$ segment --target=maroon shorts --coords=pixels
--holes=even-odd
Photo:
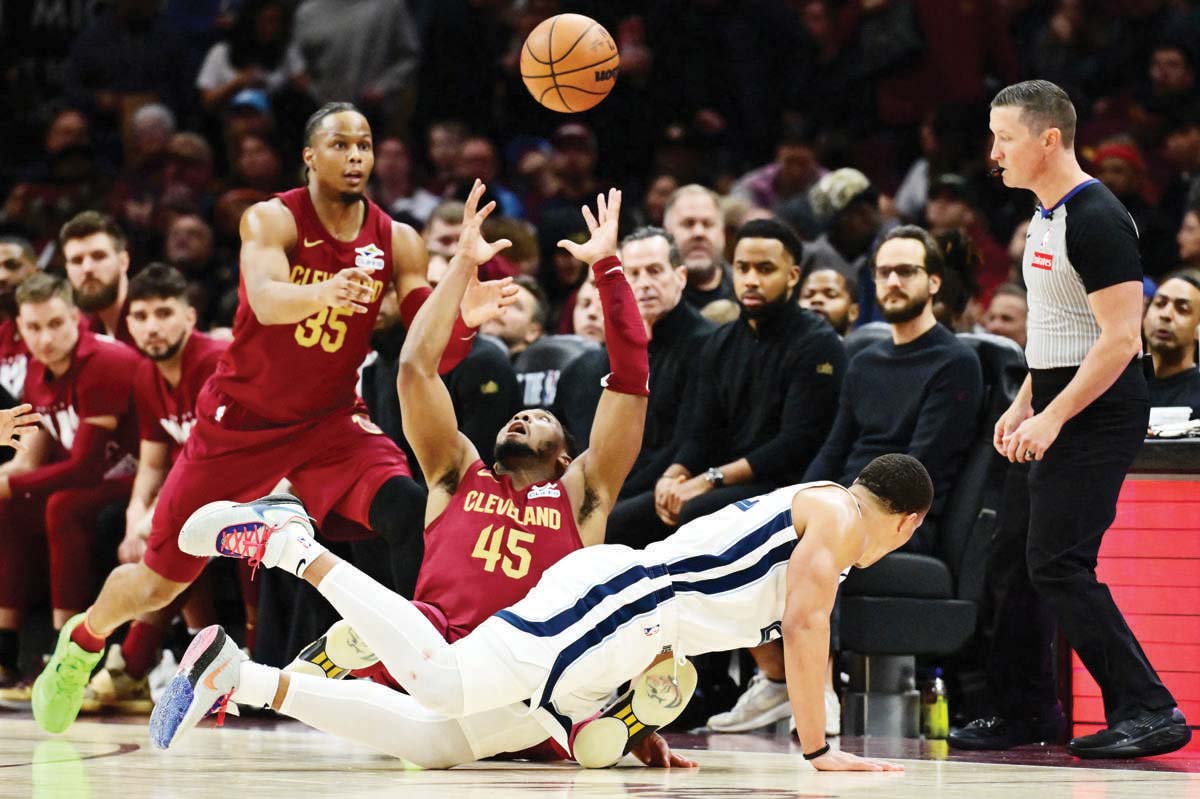
[[[177,534],[189,516],[202,505],[215,500],[250,501],[270,492],[285,476],[319,526],[328,519],[344,529],[347,521],[364,530],[369,529],[369,507],[380,486],[392,477],[412,475],[404,452],[371,422],[364,406],[350,408],[294,425],[272,425],[241,407],[207,383],[197,399],[195,426],[165,482],[158,499],[144,561],[149,568],[168,580],[189,584],[203,569],[207,559],[189,556],[178,550]]]

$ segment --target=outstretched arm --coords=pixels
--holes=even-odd
[[[611,368],[603,383],[605,387],[596,410],[588,448],[571,466],[564,480],[576,511],[576,517],[585,545],[599,542],[587,540],[597,535],[602,541],[604,525],[588,525],[587,520],[596,510],[607,516],[641,448],[648,395],[648,338],[633,295],[616,256],[617,232],[621,193],[613,188],[606,198],[598,195],[596,216],[585,206],[582,212],[593,237],[581,246],[565,240],[558,243],[577,258],[591,264],[604,315],[606,340]]]
[[[476,207],[485,187],[477,181],[467,201],[459,249],[442,281],[423,304],[411,322],[399,359],[398,390],[404,432],[431,487],[441,484],[451,475],[457,475],[477,457],[475,449],[459,431],[450,394],[438,373],[438,367],[457,320],[462,299],[472,284],[478,284],[476,274],[477,266],[511,244],[506,239],[491,244],[483,240],[479,227],[495,206],[492,202],[477,212]],[[496,302],[498,308],[513,301],[516,288],[507,283],[497,291]]]

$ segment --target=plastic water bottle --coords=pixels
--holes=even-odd
[[[922,699],[922,713],[923,731],[926,738],[932,740],[942,740],[947,738],[949,733],[949,713],[942,668],[935,668],[933,679],[928,683]]]

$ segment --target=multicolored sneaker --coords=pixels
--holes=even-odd
[[[354,670],[366,668],[377,663],[379,659],[356,633],[348,621],[343,619],[336,622],[320,638],[306,646],[283,671],[293,672],[334,679],[343,679]]]
[[[691,699],[697,684],[697,672],[690,660],[684,660],[677,668],[675,658],[660,662],[642,674],[626,693],[595,718],[582,723],[572,732],[570,744],[573,758],[584,768],[604,768],[614,765],[646,737],[678,718]]]
[[[264,497],[248,503],[217,501],[209,503],[196,510],[187,520],[178,534],[178,543],[181,551],[200,557],[222,556],[246,559],[252,568],[252,576],[259,564],[274,568],[279,562],[286,542],[282,537],[275,547],[268,546],[273,534],[293,522],[299,522],[304,532],[292,538],[312,540],[314,534],[312,521],[300,500],[289,494],[278,494]],[[308,561],[300,559],[298,570]]]
[[[219,625],[212,625],[200,631],[185,652],[177,672],[151,715],[149,726],[151,741],[156,748],[166,749],[184,732],[193,727],[205,716],[216,712],[218,726],[223,723],[231,695],[239,684],[240,664],[249,659]]]
[[[87,652],[71,640],[71,634],[78,625],[84,622],[85,614],[81,613],[68,620],[60,632],[53,655],[33,685],[31,702],[34,718],[46,732],[62,733],[71,726],[79,712],[84,700],[84,693],[92,671],[101,659],[103,652]]]
[[[126,672],[126,665],[120,644],[115,644],[109,648],[104,667],[94,675],[85,690],[83,712],[89,712],[89,703],[94,704],[97,710],[111,710],[118,713],[140,715],[149,714],[154,706],[151,696],[149,682],[146,675],[139,679],[131,676]]]

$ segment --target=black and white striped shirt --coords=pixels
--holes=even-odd
[[[1031,369],[1044,369],[1078,366],[1102,333],[1088,302],[1088,294],[1119,283],[1143,280],[1136,225],[1123,204],[1100,181],[1090,179],[1076,187],[1051,208],[1038,207],[1029,227],[1023,258],[1023,275],[1028,291],[1028,312],[1026,358]]]

